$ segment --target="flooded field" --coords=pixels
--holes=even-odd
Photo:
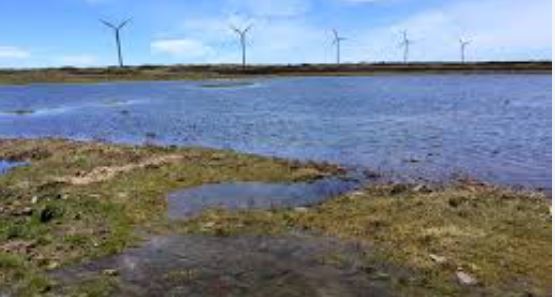
[[[265,79],[234,82],[220,81],[190,82],[144,82],[77,85],[56,85],[0,86],[0,137],[40,137],[51,136],[78,139],[99,139],[121,143],[142,143],[146,141],[162,144],[193,145],[232,149],[266,155],[334,162],[349,166],[368,168],[412,178],[417,177],[435,180],[445,179],[455,174],[469,175],[495,183],[551,189],[551,75],[415,75],[411,76],[327,77]]]

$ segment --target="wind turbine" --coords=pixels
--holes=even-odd
[[[341,42],[345,40],[346,40],[346,38],[340,36],[336,29],[333,29],[334,38],[332,44],[336,46],[336,63],[339,64],[341,63]]]
[[[101,22],[108,27],[114,30],[118,56],[119,65],[122,69],[124,66],[121,47],[121,42],[120,33],[121,29],[127,25],[131,19],[128,19],[122,22],[118,25],[117,26],[107,21],[100,19],[100,23]]]
[[[252,29],[252,25],[248,25],[248,26],[242,29],[236,27],[232,25],[231,24],[231,29],[236,33],[237,33],[239,37],[242,50],[242,65],[243,69],[246,68],[246,53],[247,33]]]
[[[465,40],[462,38],[459,39],[459,40],[461,55],[461,63],[465,63],[466,58],[465,54],[466,48],[471,42],[471,40]]]
[[[405,63],[409,62],[408,61],[410,46],[413,42],[412,40],[408,39],[408,37],[407,30],[403,30],[405,31],[402,31],[403,39],[401,43],[400,42],[400,46],[404,48],[403,57],[404,64]]]

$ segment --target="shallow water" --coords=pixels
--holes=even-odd
[[[274,184],[255,182],[231,183],[204,185],[199,187],[172,193],[167,197],[168,205],[168,216],[173,219],[187,218],[199,213],[208,208],[243,209],[255,208],[262,209],[277,207],[285,207],[308,206],[354,190],[360,184],[355,181],[351,181],[332,178],[333,179],[324,179],[308,183]]]
[[[399,295],[392,293],[390,282],[411,276],[404,271],[395,267],[362,265],[363,261],[368,255],[368,249],[362,250],[356,246],[329,239],[303,236],[267,237],[248,237],[173,236],[154,238],[138,248],[129,249],[122,254],[87,263],[61,269],[50,274],[61,284],[66,285],[75,284],[101,276],[106,269],[115,269],[118,273],[117,289],[109,296],[288,296],[347,296],[378,296],[382,297]],[[384,273],[388,276],[385,280]]]
[[[13,162],[2,160],[0,160],[0,175],[5,174],[7,174],[9,170],[15,167],[22,166],[23,166],[26,164],[22,162]]]
[[[551,188],[551,75],[408,75],[400,76],[285,78],[259,80],[216,87],[204,87],[219,84],[212,82],[143,82],[82,85],[54,85],[0,86],[0,137],[32,137],[53,136],[80,139],[101,139],[114,142],[141,143],[146,140],[163,144],[194,145],[233,149],[255,153],[302,159],[322,160],[394,173],[409,177],[423,177],[434,180],[446,179],[454,174],[465,174],[496,183]]]

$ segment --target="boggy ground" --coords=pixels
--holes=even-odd
[[[4,293],[20,296],[303,296],[549,296],[551,287],[551,217],[548,201],[538,194],[515,192],[476,183],[467,182],[432,189],[425,186],[375,185],[309,208],[240,211],[210,210],[189,221],[167,221],[164,195],[172,191],[207,183],[234,181],[305,181],[344,172],[336,166],[294,162],[216,150],[121,146],[56,140],[0,140],[0,159],[27,161],[31,165],[17,168],[0,178],[0,283]]]
[[[551,296],[551,222],[550,203],[540,193],[520,193],[471,182],[462,182],[441,188],[431,189],[424,186],[387,185],[373,186],[332,200],[310,209],[235,212],[213,210],[183,224],[185,232],[226,236],[235,236],[239,234],[287,234],[294,230],[341,239],[369,247],[368,252],[362,263],[369,267],[385,263],[411,271],[410,277],[391,275],[391,284],[399,296]]]
[[[238,181],[305,181],[342,171],[337,167],[329,165],[288,161],[224,151],[196,148],[183,149],[173,148],[121,146],[50,139],[40,140],[0,140],[0,159],[15,161],[27,161],[29,165],[13,169],[7,174],[0,177],[0,293],[10,293],[17,296],[32,296],[49,292],[53,284],[47,277],[46,272],[68,264],[121,252],[151,232],[160,232],[167,229],[165,194],[175,190],[210,183]]]

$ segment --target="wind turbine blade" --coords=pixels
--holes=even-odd
[[[131,18],[128,18],[128,19],[121,23],[118,27],[118,29],[120,29],[127,25],[131,20]]]
[[[241,34],[241,30],[240,30],[236,27],[234,25],[230,25],[230,27],[232,30],[233,31],[238,34]]]
[[[251,24],[250,24],[244,29],[243,33],[247,33],[248,32],[252,29],[253,25]]]
[[[109,27],[113,29],[116,29],[116,27],[112,24],[104,20],[100,19],[99,20],[100,22]]]

